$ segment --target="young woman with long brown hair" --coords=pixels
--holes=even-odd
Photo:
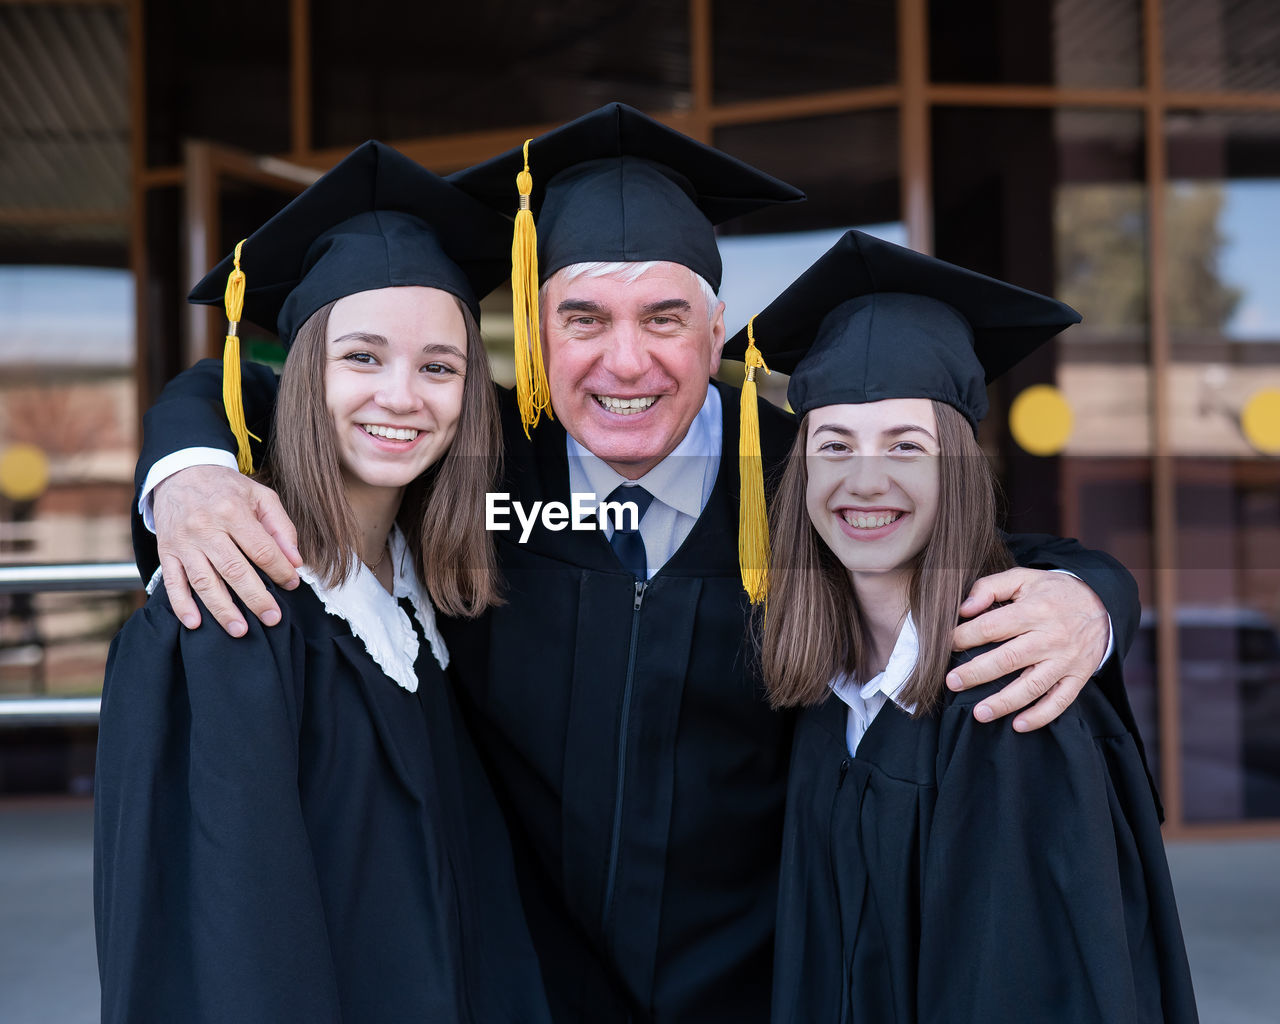
[[[505,825],[445,680],[448,655],[434,612],[474,617],[499,600],[499,581],[481,510],[500,461],[499,414],[477,325],[478,297],[504,277],[508,224],[408,159],[380,144],[368,142],[263,226],[194,289],[193,301],[219,301],[243,286],[246,319],[276,324],[288,350],[269,448],[259,475],[273,484],[297,528],[303,585],[292,591],[271,587],[284,618],[269,629],[247,614],[248,635],[230,638],[209,615],[194,631],[177,622],[162,586],[125,626],[113,646],[104,687],[96,793],[95,898],[104,1021],[548,1021],[538,964],[525,927]],[[225,390],[230,431],[245,443],[243,469],[253,460],[234,375]]]
[[[1132,1022],[1194,1022],[1196,1011],[1150,782],[1113,657],[1060,719],[1032,734],[974,720],[972,707],[999,683],[956,695],[944,686],[961,602],[976,578],[1014,564],[996,525],[995,487],[975,433],[986,408],[985,383],[1080,317],[1068,306],[852,231],[754,321],[753,332],[773,370],[793,371],[787,395],[802,423],[769,517],[772,551],[760,653],[766,685],[776,707],[802,707],[793,748],[780,890],[773,1007],[775,1022]]]

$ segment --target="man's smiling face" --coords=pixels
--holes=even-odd
[[[579,276],[567,281],[563,271],[552,276],[546,284],[542,306],[544,351],[554,414],[572,437],[628,479],[636,479],[650,470],[681,443],[706,397],[709,377],[718,369],[724,341],[723,302],[711,309],[693,272],[678,263],[658,263],[629,284],[616,277]]]

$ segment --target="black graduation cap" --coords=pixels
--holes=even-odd
[[[745,439],[756,416],[755,371],[765,366],[791,374],[787,399],[798,416],[825,405],[858,404],[894,398],[931,398],[958,408],[974,429],[987,410],[986,385],[1040,345],[1082,318],[1078,312],[1061,302],[884,241],[852,229],[725,345],[723,356],[746,361],[748,369],[742,396],[742,434]],[[754,602],[763,599],[767,590],[768,541],[758,445],[754,451],[741,450],[740,564],[744,585]]]
[[[938,399],[957,408],[975,428],[987,411],[986,385],[1043,343],[1082,318],[1078,312],[1059,301],[916,252],[851,229],[752,321],[753,340],[771,369],[792,373],[787,397],[797,416],[823,405],[870,402],[890,398],[919,397]],[[743,360],[752,342],[745,328],[726,344],[724,357]]]
[[[449,180],[496,209],[514,212],[518,197],[513,186],[522,167],[532,173],[530,203],[538,228],[538,262],[542,281],[561,268],[580,262],[625,262],[668,261],[688,266],[718,290],[723,272],[712,225],[773,204],[803,201],[803,192],[739,160],[676,131],[623,103],[611,103],[530,141],[526,165],[524,147],[518,147],[451,176]]]
[[[766,206],[803,200],[802,192],[738,160],[673,130],[626,104],[612,103],[449,178],[451,182],[498,210],[517,212],[513,265],[517,387],[527,431],[549,403],[538,338],[537,287],[555,272],[575,263],[668,261],[689,267],[718,291],[723,270],[713,225]]]
[[[224,354],[223,396],[229,422],[238,442],[238,465],[246,474],[253,469],[240,389],[238,324],[243,316],[265,327],[274,323],[286,348],[309,317],[330,302],[359,292],[397,286],[425,286],[441,289],[462,300],[479,320],[479,299],[507,276],[506,247],[510,221],[392,148],[372,140],[357,148],[242,242],[195,286],[188,297],[193,304],[225,304],[229,325]]]
[[[326,303],[358,292],[396,286],[420,285],[442,289],[458,297],[479,318],[479,300],[508,276],[506,255],[510,221],[466,195],[440,177],[387,145],[370,140],[353,151],[242,242],[239,265],[245,276],[243,317],[265,327],[276,326],[282,342],[288,347],[303,323]],[[221,304],[236,258],[230,254],[191,290],[189,302],[211,305]]]

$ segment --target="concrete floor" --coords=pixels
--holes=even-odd
[[[85,800],[0,801],[0,1019],[6,1024],[91,1024],[98,1019],[98,989],[92,915],[91,805]],[[1172,843],[1168,849],[1203,1024],[1272,1024],[1280,1019],[1280,841]]]
[[[97,971],[92,904],[92,803],[82,798],[51,801],[0,801],[0,1019],[7,1024],[91,1024],[99,1020]]]
[[[1226,842],[1186,842],[1166,844],[1202,1024],[1274,1024],[1280,1020],[1280,840]]]

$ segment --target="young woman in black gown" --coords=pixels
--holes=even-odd
[[[271,481],[299,531],[303,585],[290,592],[271,586],[284,620],[268,629],[247,613],[248,635],[232,639],[208,614],[194,631],[180,625],[161,586],[115,639],[104,685],[96,793],[95,900],[104,1021],[400,1021],[535,1022],[548,1020],[538,965],[526,930],[502,817],[458,714],[445,674],[449,659],[434,614],[477,615],[499,598],[499,583],[480,511],[500,459],[497,410],[477,325],[477,298],[504,277],[509,226],[430,173],[384,145],[368,142],[267,223],[195,289],[193,301],[219,301],[229,272],[244,270],[246,319],[276,324],[289,351],[262,475]],[[235,386],[229,388],[229,423],[237,422]]]
[[[771,368],[792,372],[788,395],[802,425],[771,510],[772,559],[760,658],[774,704],[803,707],[793,746],[780,890],[773,1007],[775,1021],[970,1024],[994,1022],[1190,1022],[1196,1011],[1150,780],[1113,655],[1062,717],[1033,734],[975,721],[972,709],[1000,683],[955,695],[944,684],[960,602],[976,578],[1014,565],[996,524],[996,491],[975,433],[986,408],[986,382],[1080,317],[1060,303],[851,231],[753,322],[753,332]]]

